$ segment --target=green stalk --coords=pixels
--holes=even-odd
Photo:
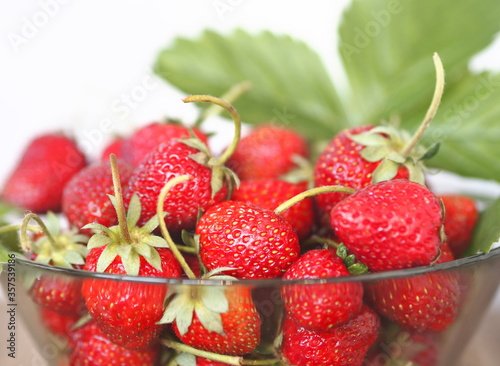
[[[400,154],[403,158],[407,158],[411,153],[413,149],[418,143],[429,126],[432,120],[437,112],[443,93],[444,89],[444,70],[441,59],[437,53],[434,53],[433,58],[434,63],[436,71],[436,83],[433,97],[431,103],[422,123],[421,124],[418,129],[407,144],[404,147]]]
[[[192,178],[188,175],[182,175],[171,179],[164,186],[161,190],[157,202],[157,210],[156,210],[162,235],[167,242],[175,257],[179,262],[184,271],[189,279],[196,279],[197,277],[186,262],[184,256],[180,252],[177,246],[172,239],[164,221],[163,208],[164,202],[168,193],[172,187],[176,185]]]
[[[232,142],[229,146],[221,155],[217,160],[220,165],[224,165],[234,152],[237,146],[241,136],[241,119],[237,111],[231,104],[224,100],[219,98],[208,95],[191,95],[181,100],[186,103],[196,102],[200,102],[211,103],[215,105],[219,106],[225,109],[230,115],[234,122],[235,130]]]
[[[251,88],[251,84],[248,80],[232,87],[228,92],[224,94],[221,98],[229,103],[233,103],[236,100],[243,94]],[[216,105],[212,105],[203,112],[199,117],[194,124],[194,127],[199,128],[203,122],[209,117],[215,115],[217,115],[224,109]]]
[[[287,200],[278,206],[274,211],[275,214],[279,215],[292,206],[306,198],[308,198],[319,194],[326,193],[334,193],[334,192],[351,194],[356,192],[356,190],[352,188],[338,185],[331,186],[324,186],[312,188],[308,190],[302,192]]]
[[[57,244],[54,238],[50,232],[41,218],[36,214],[31,212],[26,214],[21,225],[20,234],[20,241],[23,251],[28,252],[32,250],[31,246],[30,241],[27,235],[27,232],[31,226],[28,225],[29,221],[33,220],[37,222],[40,227],[42,231],[49,241],[54,248]]]
[[[125,208],[123,198],[120,176],[119,171],[117,164],[116,154],[110,154],[110,161],[112,176],[113,183],[114,193],[116,200],[116,207],[118,222],[126,243],[132,243],[132,241],[127,222]]]

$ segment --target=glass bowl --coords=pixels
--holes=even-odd
[[[254,352],[244,356],[243,364],[268,365],[287,365],[281,359],[282,351],[305,355],[316,352],[321,353],[321,336],[309,339],[310,343],[301,340],[297,328],[291,334],[287,330],[288,315],[284,305],[283,294],[295,293],[312,294],[314,290],[329,291],[342,284],[357,283],[362,285],[365,293],[364,303],[372,309],[377,307],[371,295],[375,289],[392,289],[391,298],[402,296],[400,309],[395,308],[393,313],[376,314],[381,323],[375,340],[365,356],[356,357],[356,351],[348,347],[342,351],[352,355],[354,359],[349,363],[329,363],[355,365],[387,365],[390,358],[400,360],[402,365],[437,365],[448,366],[458,364],[462,353],[491,302],[500,281],[500,247],[490,252],[431,266],[338,278],[303,280],[213,280],[166,279],[113,275],[45,265],[17,257],[14,264],[17,284],[15,295],[16,309],[29,328],[39,352],[49,365],[63,365],[70,349],[77,347],[78,339],[67,340],[59,328],[42,315],[43,308],[34,301],[33,290],[42,278],[47,289],[49,282],[60,288],[66,286],[77,294],[78,302],[69,305],[85,319],[86,308],[85,299],[80,291],[82,284],[99,286],[110,293],[119,289],[124,292],[130,291],[154,301],[156,294],[165,294],[167,289],[171,292],[192,292],[202,288],[211,292],[223,293],[238,304],[245,304],[249,292],[260,321],[256,333],[260,333],[259,343]],[[446,329],[427,329],[411,330],[407,325],[420,316],[417,308],[402,304],[407,300],[399,290],[422,283],[436,287],[446,297],[446,285],[442,288],[442,279],[453,282],[457,297],[456,312],[445,310],[448,314],[436,314],[443,310],[439,305],[441,298],[434,299],[436,316],[448,316],[449,320]],[[182,349],[182,343],[169,325],[162,328],[159,365],[177,365],[176,361],[164,361],[174,353],[170,347]],[[408,321],[406,325],[395,319],[394,314],[402,311]],[[236,355],[225,359],[230,364],[240,364],[243,360]],[[299,366],[320,364],[326,366],[328,361],[321,363],[294,362]],[[345,342],[351,342],[344,328],[339,337],[345,336]],[[64,311],[54,305],[49,311]],[[4,277],[9,271],[7,265],[4,269]],[[435,325],[440,322],[435,319],[429,322]],[[364,336],[359,331],[353,338]],[[179,364],[186,362],[181,356]],[[129,365],[125,360],[121,365]],[[421,296],[425,297],[426,290]]]

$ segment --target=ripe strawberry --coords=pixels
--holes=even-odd
[[[365,288],[366,295],[369,302],[378,313],[404,327],[421,331],[429,330],[434,331],[442,331],[448,328],[454,321],[458,312],[460,297],[460,286],[457,273],[442,271],[407,278],[383,280],[368,284]]]
[[[1,195],[2,199],[11,204],[35,212],[57,211],[60,209],[63,189],[69,179],[86,165],[85,155],[79,150],[74,140],[61,134],[56,133],[44,135],[34,139],[26,148],[20,161],[6,182]]]
[[[100,224],[94,223],[86,225],[83,229],[94,229],[97,233],[91,237],[88,243],[89,252],[84,269],[89,271],[125,275],[170,278],[180,278],[182,269],[163,238],[150,233],[158,226],[159,220],[157,215],[142,226],[136,226],[142,211],[137,195],[132,197],[125,221],[125,210],[118,189],[113,199],[119,221],[119,225],[108,228]],[[82,286],[82,291],[88,311],[108,338],[118,345],[131,349],[147,348],[158,341],[158,337],[165,327],[157,322],[162,318],[164,303],[168,288],[163,284],[141,284],[130,281],[120,281],[100,279],[84,279]],[[114,156],[112,156],[113,170],[113,180],[116,185],[119,181]]]
[[[334,137],[320,155],[316,163],[314,173],[315,186],[339,185],[353,188],[357,190],[364,188],[373,182],[373,178],[374,173],[381,163],[383,156],[379,160],[373,161],[372,157],[366,157],[363,151],[369,151],[367,147],[361,143],[356,141],[355,136],[365,136],[364,134],[372,133],[372,139],[376,140],[380,139],[388,145],[390,145],[385,148],[390,149],[392,145],[402,145],[401,141],[397,140],[393,142],[384,133],[375,133],[379,128],[369,125],[365,126],[356,127],[342,131]],[[321,212],[328,214],[334,206],[349,195],[343,193],[334,193],[321,194],[315,197],[317,203]],[[409,179],[409,173],[405,166],[401,165],[394,176],[393,179]]]
[[[136,166],[143,160],[146,155],[155,149],[161,144],[173,140],[190,137],[190,132],[189,128],[170,122],[165,123],[153,122],[136,130],[124,143],[123,150],[124,159],[129,162],[132,166]],[[193,133],[201,140],[206,144],[208,140],[207,136],[197,129],[193,127]]]
[[[393,269],[399,269],[430,264],[438,255],[442,240],[441,229],[443,220],[441,207],[439,201],[435,195],[423,185],[403,179],[382,182],[368,186],[346,198],[334,207],[331,213],[331,225],[340,241],[363,263],[374,271],[383,271]]]
[[[290,183],[279,179],[263,179],[259,180],[250,180],[242,181],[238,189],[234,190],[231,200],[249,203],[262,208],[273,210],[286,200],[295,196],[304,190],[303,185]],[[283,212],[282,216],[292,225],[300,240],[308,237],[312,230],[314,223],[314,212],[311,198],[306,198]]]
[[[48,212],[45,224],[47,232],[39,235],[33,244],[23,244],[31,247],[30,258],[36,262],[74,269],[81,269],[84,263],[87,252],[86,244],[89,238],[72,230],[67,231],[62,229],[59,218],[55,214]],[[73,316],[81,316],[85,308],[80,291],[81,282],[79,278],[66,276],[56,273],[43,272],[38,278],[34,278],[28,283],[29,293],[34,303],[64,315]],[[27,215],[25,220],[29,221],[32,216]]]
[[[179,141],[173,140],[159,146],[148,155],[134,170],[124,194],[126,203],[134,193],[140,198],[143,209],[141,216],[140,223],[144,223],[156,214],[157,201],[161,188],[172,178],[186,174],[191,176],[190,180],[174,187],[169,193],[164,203],[165,221],[168,228],[172,233],[177,233],[184,229],[194,229],[199,210],[204,211],[214,204],[223,200],[227,194],[227,186],[224,180],[219,180],[219,190],[213,188],[212,179],[218,178],[210,167],[205,166],[196,161],[191,157],[197,154],[198,150]]]
[[[106,145],[101,153],[100,160],[105,161],[109,161],[110,154],[114,154],[119,160],[124,160],[125,148],[125,143],[126,139],[124,137],[118,136],[117,136]]]
[[[298,285],[284,285],[281,289],[284,306],[289,316],[299,325],[309,330],[326,331],[348,320],[361,310],[363,302],[363,288],[360,282],[345,282],[343,283],[333,283]],[[316,249],[303,254],[295,263],[290,266],[282,279],[289,280],[320,278],[328,278],[349,276],[349,272],[341,259],[327,249]]]
[[[195,348],[219,354],[232,355],[243,355],[252,352],[260,341],[260,332],[261,320],[253,302],[250,288],[236,285],[228,288],[213,286],[204,286],[184,288],[178,288],[178,292],[168,305],[161,323],[172,323],[175,333],[182,342]]]
[[[109,161],[99,161],[84,168],[69,181],[63,191],[62,206],[62,210],[70,224],[80,229],[86,224],[96,222],[108,227],[115,225],[117,221],[116,211],[107,195],[113,194],[113,184],[110,164]],[[118,162],[118,168],[120,172],[120,184],[125,187],[132,172],[132,167],[128,164],[124,162]],[[91,232],[87,229],[88,235]]]
[[[160,351],[160,347],[157,345],[141,350],[132,350],[121,347],[107,338],[94,321],[91,321],[81,327],[74,330],[72,334],[74,347],[70,355],[70,366],[99,366],[103,365],[116,366],[154,366],[159,365]]]
[[[458,259],[467,248],[471,240],[472,236],[479,214],[474,200],[470,197],[456,194],[458,195],[442,195],[438,196],[442,201],[445,208],[444,229],[447,237],[447,241],[450,248],[455,257]]]
[[[375,312],[365,305],[352,319],[327,331],[317,331],[309,330],[300,326],[290,317],[286,317],[283,324],[282,356],[289,365],[311,366],[323,365],[338,366],[361,366],[368,350],[378,337],[380,326],[380,320]]]
[[[226,165],[235,172],[241,180],[254,179],[277,179],[281,176],[287,173],[295,167],[294,156],[306,158],[308,154],[307,144],[304,138],[291,129],[276,126],[264,125],[253,130],[248,135],[241,139],[236,149]]]
[[[70,335],[72,326],[78,321],[80,317],[76,315],[64,315],[52,310],[48,308],[40,307],[40,316],[43,323],[47,328],[51,332],[56,335],[64,339],[68,338]]]
[[[240,278],[273,278],[282,276],[289,266],[299,258],[300,250],[298,238],[290,224],[282,217],[269,210],[263,209],[243,202],[225,201],[211,207],[200,219],[196,227],[196,233],[199,237],[200,255],[201,260],[209,271],[219,268],[231,268],[225,274]]]

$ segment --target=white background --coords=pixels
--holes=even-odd
[[[112,120],[115,132],[128,132],[135,126],[168,116],[181,118],[188,122],[196,117],[194,107],[183,104],[179,99],[184,96],[159,79],[125,119],[118,119],[113,110],[113,103],[132,93],[146,81],[151,81],[150,70],[158,52],[170,44],[176,36],[197,37],[206,27],[225,33],[239,27],[254,32],[266,29],[291,35],[306,42],[319,53],[333,76],[336,84],[342,86],[344,81],[336,54],[336,30],[342,9],[348,4],[348,0],[304,2],[297,1],[233,0],[181,1],[153,0],[134,1],[115,0],[99,1],[64,0],[18,1],[0,0],[0,181],[0,185],[14,166],[17,158],[30,138],[42,132],[57,129],[74,131],[83,142],[91,132],[99,128],[103,120]],[[499,66],[500,47],[498,43],[473,62],[476,69]],[[107,135],[93,145],[93,155],[111,135]],[[498,323],[493,322],[493,331],[497,331]],[[226,5],[226,12],[220,13],[222,5]],[[499,318],[498,311],[489,316]],[[486,335],[479,341],[487,342]]]

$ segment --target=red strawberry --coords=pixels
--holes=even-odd
[[[471,240],[472,236],[479,214],[474,200],[470,197],[456,194],[458,195],[442,195],[438,196],[443,202],[445,209],[444,227],[448,244],[455,257],[459,258],[467,248]]]
[[[205,358],[200,357],[196,357],[196,366],[223,366],[230,365],[225,363],[224,363],[207,359]]]
[[[282,217],[269,210],[263,209],[243,202],[229,201],[224,201],[210,208],[200,219],[196,227],[196,233],[199,237],[200,253],[201,260],[209,271],[222,267],[233,268],[224,273],[239,278],[273,278],[282,276],[289,266],[299,258],[300,250],[298,238],[290,224]]]
[[[70,180],[63,191],[62,206],[63,212],[70,223],[80,230],[85,224],[96,222],[108,227],[115,225],[117,221],[116,211],[107,195],[113,194],[113,185],[110,162],[109,161],[99,161],[83,169]],[[126,185],[132,172],[131,166],[124,162],[118,162],[118,168],[120,172],[120,182],[122,186]]]
[[[71,336],[74,338],[73,343],[75,346],[70,355],[70,366],[99,366],[103,365],[116,366],[152,366],[159,365],[160,347],[157,345],[141,350],[130,350],[119,346],[107,338],[94,321],[90,322],[75,330]]]
[[[250,203],[262,208],[273,210],[285,201],[304,191],[303,185],[290,183],[279,179],[262,179],[260,180],[250,180],[242,181],[238,189],[235,190],[231,198],[232,200]],[[300,239],[305,239],[311,233],[314,222],[314,214],[312,202],[311,198],[306,198],[291,207],[281,214],[293,227]]]
[[[44,223],[48,232],[38,235],[36,241],[31,245],[31,250],[30,257],[36,262],[74,269],[81,269],[85,262],[85,257],[88,251],[86,245],[88,237],[77,233],[71,230],[67,231],[60,228],[61,224],[58,217],[54,214],[49,212]],[[85,308],[80,291],[81,282],[79,278],[66,276],[56,273],[43,272],[38,278],[34,278],[33,282],[29,283],[29,293],[33,301],[41,306],[62,314],[72,316],[77,316],[82,314]],[[29,221],[29,215],[24,219]]]
[[[439,201],[435,195],[423,185],[406,180],[390,180],[371,185],[349,196],[334,207],[331,213],[331,225],[340,241],[363,263],[374,271],[383,271],[393,269],[399,269],[430,264],[438,256],[442,240],[441,229],[443,220],[441,207]]]
[[[205,166],[194,160],[192,156],[198,154],[198,150],[176,140],[172,140],[159,146],[148,155],[134,170],[125,191],[125,201],[129,201],[133,194],[137,194],[141,201],[143,209],[141,216],[140,223],[144,223],[156,214],[157,201],[160,191],[167,182],[175,177],[187,174],[191,176],[190,180],[174,187],[169,193],[165,201],[163,209],[167,214],[164,219],[168,228],[172,233],[177,233],[184,229],[194,229],[199,210],[204,211],[214,204],[223,200],[227,194],[227,187],[222,179],[218,191],[214,191],[212,184],[213,170],[209,167]]]
[[[64,339],[68,338],[71,332],[71,328],[81,317],[74,315],[69,315],[71,316],[61,314],[50,309],[41,307],[40,312],[41,319],[44,325],[54,334]]]
[[[282,356],[289,365],[311,366],[325,365],[334,366],[361,366],[368,350],[378,337],[380,326],[380,321],[376,313],[367,306],[363,306],[360,312],[355,315],[352,319],[327,331],[317,331],[309,330],[300,326],[290,317],[285,318],[283,325]]]
[[[289,316],[301,326],[310,330],[326,331],[348,320],[361,310],[363,302],[363,288],[360,282],[345,282],[343,283],[334,283],[298,285],[283,285],[281,291],[285,308]],[[341,259],[327,249],[310,250],[301,256],[295,263],[290,266],[283,277],[286,280],[308,279],[315,278],[328,278],[349,276],[349,272]]]
[[[181,341],[190,346],[203,350],[219,354],[232,355],[244,355],[254,350],[260,341],[260,332],[261,320],[252,299],[250,288],[236,285],[230,287],[206,286],[183,288],[178,288],[179,291],[167,306],[162,322],[172,323],[175,332]]]
[[[85,299],[88,310],[107,337],[120,346],[131,349],[147,348],[152,344],[157,342],[159,336],[165,327],[156,323],[161,319],[164,309],[163,303],[167,293],[167,287],[163,284],[138,284],[133,282],[95,279],[96,280],[84,280],[82,287],[82,293]],[[154,268],[142,255],[140,259],[138,276],[155,277],[178,278],[181,274],[179,263],[175,259],[170,250],[166,248],[150,249],[157,251],[158,259],[161,264],[161,269]],[[98,271],[97,265],[105,247],[98,247],[91,250],[87,258],[87,262],[84,269],[94,272]],[[104,272],[122,275],[127,274],[122,258],[118,255],[106,268]]]
[[[353,188],[358,190],[367,186],[373,182],[373,175],[377,168],[383,160],[373,161],[364,157],[362,151],[366,151],[367,147],[361,143],[357,142],[353,136],[364,136],[361,134],[376,131],[374,126],[359,126],[341,132],[332,139],[317,160],[314,172],[315,186],[339,185]],[[316,196],[315,198],[321,211],[328,214],[337,203],[348,195],[344,193],[328,193]],[[394,178],[409,178],[409,173],[406,167],[400,166]],[[373,133],[374,139],[380,139],[387,140],[388,145],[390,140],[383,133]],[[400,142],[395,140],[394,144]]]
[[[295,167],[294,156],[304,157],[308,156],[306,140],[291,129],[276,126],[264,125],[257,128],[245,137],[241,139],[236,149],[228,162],[228,167],[235,171],[241,180],[254,179],[276,179],[287,173]]]
[[[460,286],[457,274],[450,271],[441,271],[407,278],[383,280],[368,284],[365,288],[366,295],[374,309],[382,315],[403,327],[423,331],[427,330],[442,331],[448,328],[454,321],[458,312],[460,297]]]
[[[150,234],[159,224],[158,215],[152,218],[142,226],[137,226],[141,211],[140,200],[134,195],[131,200],[129,209],[126,215],[119,189],[116,190],[113,200],[117,213],[119,224],[110,228],[96,223],[86,225],[83,229],[94,229],[97,233],[91,237],[88,243],[89,252],[84,269],[90,271],[124,275],[167,278],[180,278],[181,268],[164,238]],[[164,302],[168,288],[163,284],[144,284],[131,281],[122,281],[99,279],[84,279],[82,286],[82,292],[88,310],[107,337],[120,346],[132,349],[146,348],[157,342],[159,335],[166,326],[158,324],[164,310]],[[118,187],[119,178],[117,169],[113,169],[113,181]],[[116,158],[112,154],[111,161],[116,168]]]
[[[106,145],[101,153],[100,160],[107,161],[109,161],[110,154],[114,154],[119,160],[124,160],[125,148],[125,143],[126,139],[122,137],[118,136],[117,136]]]
[[[163,123],[153,122],[135,131],[133,135],[126,140],[123,147],[124,159],[134,166],[136,166],[143,160],[146,155],[155,149],[161,144],[173,140],[190,137],[190,132],[189,128],[171,122]],[[193,127],[193,133],[205,143],[207,143],[208,137],[197,129]]]
[[[47,134],[34,139],[25,150],[20,162],[7,180],[1,195],[3,200],[13,205],[25,208],[34,212],[58,211],[60,209],[63,189],[69,179],[86,165],[85,156],[79,149],[74,140],[61,134]]]

